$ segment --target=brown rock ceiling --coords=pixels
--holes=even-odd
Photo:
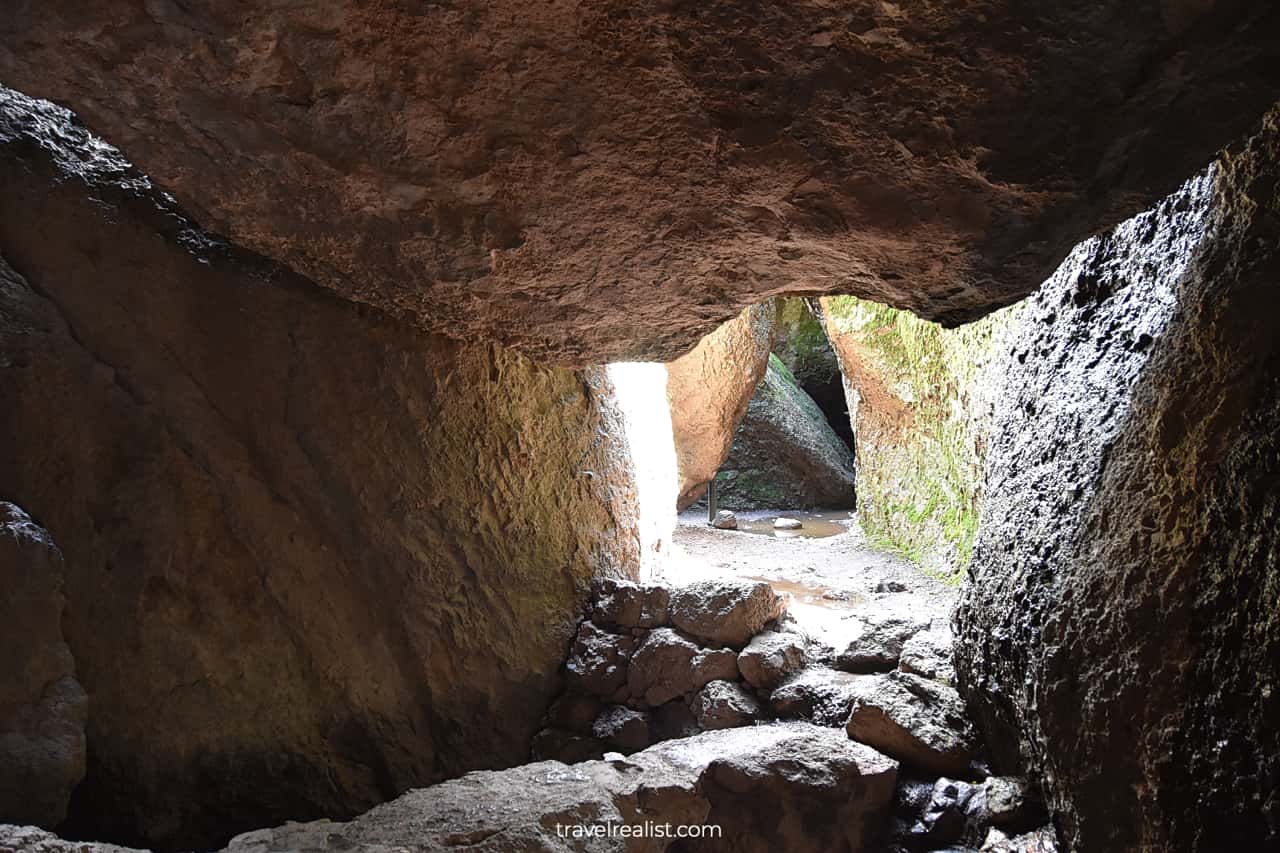
[[[51,0],[7,6],[0,22],[0,81],[67,104],[175,195],[202,223],[346,296],[406,316],[423,327],[459,338],[488,337],[557,363],[578,364],[627,357],[671,359],[746,305],[777,293],[849,292],[892,303],[946,323],[962,322],[1032,291],[1078,239],[1159,199],[1248,127],[1280,90],[1280,9],[1270,0],[847,2],[524,0],[465,2],[187,3]]]

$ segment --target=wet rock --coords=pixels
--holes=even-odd
[[[1046,826],[1037,830],[1012,837],[997,828],[991,828],[980,849],[980,853],[1055,853],[1067,849],[1059,846],[1056,831],[1050,826]]]
[[[750,307],[704,337],[693,350],[667,364],[667,393],[678,474],[678,510],[693,505],[702,494],[728,455],[736,428],[746,411],[749,402],[767,367],[770,342],[776,311],[771,300]]]
[[[775,593],[768,583],[726,579],[700,581],[671,590],[669,614],[673,625],[698,640],[712,646],[728,646],[739,650],[768,623],[780,617],[785,611],[785,599]]]
[[[837,436],[816,404],[795,382],[775,357],[771,357],[768,371],[760,383],[735,434],[731,450],[716,479],[718,501],[730,509],[849,508],[854,505],[855,458],[847,445]],[[797,519],[779,519],[774,526],[781,530],[797,530],[802,526]]]
[[[641,584],[629,581],[609,578],[596,581],[593,586],[594,600],[594,618],[599,624],[621,628],[651,628],[667,624],[669,592],[665,587],[653,584]]]
[[[665,628],[652,630],[632,656],[627,676],[627,688],[631,697],[650,706],[657,706],[698,690],[709,682],[718,679],[734,679],[738,676],[736,654],[728,649],[708,649],[700,647],[674,630]]]
[[[771,693],[769,701],[775,715],[785,719],[806,719],[820,725],[831,726],[844,726],[847,721],[853,700],[857,694],[855,684],[872,676],[852,674],[820,666],[810,667],[787,679]]]
[[[584,847],[584,840],[566,837],[566,831],[584,824],[637,824],[641,822],[720,825],[721,837],[699,839],[698,849],[718,853],[835,853],[872,853],[871,844],[889,806],[897,773],[896,762],[834,730],[794,723],[730,729],[662,743],[618,761],[591,761],[568,767],[556,762],[542,762],[500,771],[480,771],[428,788],[413,790],[347,823],[328,821],[290,824],[237,836],[226,853],[267,853],[280,850],[381,849],[467,849],[495,853],[517,850],[561,851],[580,850],[657,853],[669,846],[670,839],[600,838]]]
[[[606,708],[595,721],[592,730],[593,736],[626,753],[638,751],[647,747],[654,741],[651,732],[651,720],[649,714],[622,706],[614,705]]]
[[[1271,113],[1255,136],[1232,148],[1209,174],[1196,177],[1150,212],[1078,247],[1029,304],[1017,347],[1031,357],[1008,359],[1008,382],[990,442],[985,503],[967,583],[955,613],[957,680],[989,748],[996,773],[1039,777],[1066,849],[1198,851],[1280,849],[1280,676],[1280,537],[1276,537],[1280,469],[1280,339],[1276,328],[1280,206],[1280,114]]]
[[[762,711],[759,702],[737,683],[725,680],[716,680],[705,685],[694,697],[691,708],[702,730],[722,729],[748,725],[761,718]]]
[[[601,629],[589,621],[584,621],[579,627],[568,659],[565,666],[571,688],[608,700],[614,698],[627,683],[628,675],[628,662],[635,650],[636,640],[631,635],[615,634]]]
[[[603,707],[600,698],[576,691],[569,691],[558,697],[548,709],[547,719],[551,727],[582,733],[590,733],[593,724]]]
[[[711,524],[713,528],[728,530],[736,530],[738,526],[737,517],[731,510],[719,510]]]
[[[948,631],[936,629],[921,631],[908,638],[902,645],[898,666],[902,671],[949,683],[954,683],[954,670],[952,662],[952,651],[953,639]]]
[[[807,662],[807,638],[800,634],[788,631],[765,631],[752,638],[737,658],[738,667],[744,679],[754,687],[767,690],[775,687],[788,676],[803,668]]]
[[[777,517],[773,523],[773,527],[778,530],[798,530],[803,528],[803,523],[796,519],[788,517]]]
[[[863,628],[837,655],[837,665],[841,668],[853,672],[865,672],[886,671],[898,666],[904,645],[913,636],[928,629],[931,623],[930,618],[898,607],[859,612]]]
[[[607,746],[604,741],[595,737],[561,729],[547,728],[536,733],[532,742],[531,754],[534,761],[553,760],[569,764],[601,759]]]
[[[3,664],[0,668],[0,821],[54,827],[65,818],[69,797],[86,772],[85,726],[89,709],[87,695],[76,678],[75,662],[61,630],[64,610],[64,562],[48,533],[16,505],[0,501],[0,647],[3,651]]]
[[[918,676],[895,671],[853,682],[854,696],[846,729],[851,738],[873,746],[912,767],[937,773],[957,775],[965,772],[976,748],[976,735],[965,713],[963,702],[953,688]]]
[[[686,701],[678,699],[659,706],[652,711],[652,729],[654,742],[688,737],[701,732],[696,717]]]

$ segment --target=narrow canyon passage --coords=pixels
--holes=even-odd
[[[241,3],[49,0],[0,12],[0,853],[431,851],[918,853],[1208,853],[1280,847],[1280,5],[1269,2],[740,2]]]

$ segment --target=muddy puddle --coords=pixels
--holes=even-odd
[[[739,517],[737,531],[777,538],[825,538],[847,533],[850,516],[848,512],[840,511],[831,512],[804,512],[782,513],[783,517],[793,518],[801,522],[803,526],[795,530],[778,530],[773,527],[777,514],[754,519],[746,519]]]
[[[759,576],[746,576],[747,580],[768,582],[777,594],[790,594],[794,602],[817,607],[843,609],[857,603],[863,599],[860,595],[837,590],[818,584],[807,584],[795,581]]]

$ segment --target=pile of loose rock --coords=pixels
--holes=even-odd
[[[534,757],[571,763],[633,754],[662,741],[776,720],[801,720],[829,727],[843,727],[848,737],[894,759],[900,767],[887,844],[891,850],[1050,850],[1054,834],[1023,835],[1047,820],[1034,792],[1022,779],[990,776],[980,757],[978,736],[952,683],[950,632],[927,617],[882,601],[850,618],[850,630],[838,638],[809,636],[786,614],[787,602],[766,583],[721,578],[675,587],[605,579],[596,585],[588,619],[581,624],[565,667],[567,689],[550,707],[545,727],[535,739]]]

